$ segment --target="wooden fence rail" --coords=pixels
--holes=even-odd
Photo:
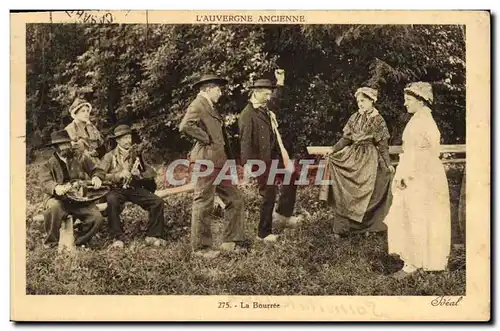
[[[456,145],[441,145],[441,154],[447,153],[451,153],[458,154],[466,153],[466,145],[462,144]],[[307,150],[309,154],[314,155],[322,156],[333,151],[333,146],[308,146]],[[398,155],[404,152],[401,145],[395,145],[393,146],[389,146],[389,153],[392,155]],[[442,163],[465,163],[466,158],[446,158],[442,159]],[[393,161],[393,164],[397,164],[399,161]]]

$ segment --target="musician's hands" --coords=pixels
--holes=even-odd
[[[99,155],[97,151],[97,150],[94,149],[89,151],[89,155],[93,157],[98,157]]]
[[[96,176],[92,178],[92,183],[94,187],[94,189],[99,189],[102,185],[102,181],[98,176],[97,178]]]
[[[284,86],[285,74],[285,70],[281,69],[276,69],[275,72],[275,77],[277,81],[276,85],[277,84],[279,86]]]
[[[56,185],[54,190],[56,195],[58,196],[62,196],[68,192],[71,188],[73,186],[66,184],[62,184],[64,185],[58,184],[60,185]]]
[[[140,177],[141,175],[140,170],[138,169],[132,169],[131,173],[132,175],[132,176],[136,177]]]
[[[388,168],[391,173],[395,173],[395,169],[394,166],[390,165]]]
[[[129,170],[127,169],[123,169],[122,171],[118,173],[118,177],[121,179],[125,179],[129,177],[131,174]]]

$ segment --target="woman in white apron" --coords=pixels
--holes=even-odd
[[[451,242],[451,227],[449,193],[448,183],[443,165],[440,159],[440,133],[432,115],[433,94],[431,84],[423,82],[416,82],[407,86],[404,91],[405,105],[409,113],[413,114],[403,133],[403,149],[393,182],[393,202],[385,221],[388,227],[388,246],[389,254],[397,254],[404,262],[404,268],[395,275],[398,277],[405,276],[419,269],[427,271],[436,271],[445,270],[447,265]]]

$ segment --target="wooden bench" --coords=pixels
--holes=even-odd
[[[466,145],[441,145],[441,154],[447,153],[458,154],[466,154]],[[307,149],[309,154],[314,155],[323,156],[333,151],[333,146],[308,146]],[[319,199],[325,201],[328,199],[328,185],[322,185],[320,190]],[[446,158],[442,159],[442,163],[465,163],[466,160],[464,156],[463,158]],[[403,151],[402,146],[389,146],[389,153],[392,155],[398,155],[404,152]],[[392,165],[397,165],[399,160],[392,160]],[[318,168],[317,164],[316,166],[311,166],[311,168]],[[325,171],[325,176],[327,175],[327,171]]]
[[[441,145],[441,153],[443,154],[447,153],[462,154],[466,154],[466,145],[462,144],[463,145]],[[307,150],[309,154],[314,155],[322,156],[333,151],[333,146],[308,146]],[[400,155],[403,151],[402,146],[398,145],[389,146],[389,153],[392,155]],[[447,159],[442,159],[442,163],[465,163],[466,158],[459,158]],[[393,161],[393,164],[397,164],[399,161]]]

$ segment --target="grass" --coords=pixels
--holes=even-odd
[[[27,294],[119,294],[138,295],[142,294],[201,295],[465,295],[465,253],[463,249],[453,249],[448,270],[436,273],[418,273],[401,281],[388,276],[402,266],[401,262],[386,255],[386,236],[373,235],[369,237],[359,235],[336,239],[331,230],[332,209],[319,205],[317,187],[300,187],[298,193],[298,201],[311,215],[310,219],[298,229],[276,229],[282,236],[282,240],[272,246],[253,241],[251,250],[246,254],[234,255],[223,253],[215,260],[208,261],[192,256],[189,243],[191,203],[191,194],[181,194],[166,200],[165,216],[169,231],[168,246],[163,248],[145,246],[143,239],[148,214],[138,206],[128,206],[122,215],[126,233],[135,240],[124,250],[108,250],[110,240],[107,230],[107,224],[93,240],[89,248],[79,249],[74,256],[59,255],[56,249],[44,249],[41,244],[43,237],[43,224],[31,221],[32,216],[40,211],[42,198],[38,182],[39,164],[27,165],[27,198],[28,202],[27,219]],[[245,230],[249,239],[255,238],[259,208],[259,200],[256,189],[250,188],[245,192],[247,221]],[[452,211],[455,219],[460,189],[461,169],[449,168],[448,173],[451,191]],[[220,238],[222,219],[215,214],[213,227],[215,241]],[[458,231],[453,231],[453,242],[458,244],[461,240]],[[458,228],[454,219],[453,228]]]

